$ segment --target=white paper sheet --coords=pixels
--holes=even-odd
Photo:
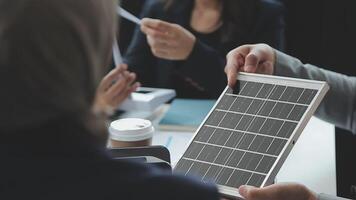
[[[124,18],[138,25],[141,25],[141,20],[135,16],[124,9],[118,6],[117,9],[117,11],[118,15],[119,15]]]

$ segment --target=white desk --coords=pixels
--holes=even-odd
[[[297,182],[302,183],[311,189],[317,192],[321,192],[333,195],[336,195],[336,172],[335,149],[335,135],[334,126],[328,123],[322,121],[316,118],[312,118],[310,122],[299,139],[276,178],[278,182]]]
[[[324,122],[316,118],[312,118],[312,119],[304,131],[276,178],[277,182],[300,182],[316,192],[321,192],[336,195],[336,180],[335,157],[334,128],[331,124]],[[188,132],[157,132],[153,139],[153,144],[158,145],[166,145],[171,153],[172,163],[174,166],[178,160],[179,156],[183,154],[193,134]]]

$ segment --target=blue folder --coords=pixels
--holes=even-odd
[[[164,117],[160,122],[160,128],[163,130],[171,130],[194,131],[203,121],[216,102],[216,100],[211,100],[189,99],[175,99],[172,103],[169,109]]]

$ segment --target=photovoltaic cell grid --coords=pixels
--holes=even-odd
[[[228,89],[210,115],[197,133],[191,144],[177,164],[175,171],[186,174],[193,175],[200,177],[202,181],[207,182],[213,181],[219,185],[236,188],[245,184],[260,187],[304,114],[308,108],[318,91],[317,90],[247,81],[240,81],[234,90]]]

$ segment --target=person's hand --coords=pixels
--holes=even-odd
[[[94,105],[93,109],[95,113],[103,113],[107,115],[111,115],[118,106],[133,92],[140,86],[140,83],[134,83],[135,79],[136,79],[136,75],[127,71],[127,65],[123,64],[118,67],[114,69],[103,78],[97,89],[96,94]]]
[[[188,58],[192,51],[196,41],[196,37],[190,32],[179,25],[170,23],[155,19],[143,18],[141,28],[142,32],[146,34],[148,42],[152,52],[156,57],[169,60],[184,60]]]
[[[273,74],[274,70],[275,58],[275,52],[273,48],[265,44],[257,44],[255,45],[247,45],[241,46],[229,52],[227,56],[227,64],[225,68],[225,72],[228,78],[228,84],[231,88],[235,85],[238,72],[258,73],[267,74]]]
[[[242,196],[247,200],[287,200],[285,199],[292,200],[315,200],[317,199],[317,195],[306,187],[304,185],[292,183],[283,183],[279,184],[276,184],[262,188],[258,188],[250,186],[242,186],[239,188],[239,192],[241,196]]]

